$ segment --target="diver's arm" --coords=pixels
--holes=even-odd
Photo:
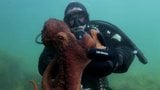
[[[122,47],[123,46],[112,49],[108,50],[104,49],[97,49],[93,48],[88,51],[88,57],[93,60],[87,67],[87,71],[92,72],[90,73],[98,74],[102,76],[105,76],[111,74],[112,72],[117,73],[123,73],[127,71],[134,58],[134,53],[133,55],[132,50],[127,47],[124,46]]]
[[[123,73],[127,71],[133,60],[135,55],[133,53],[133,49],[129,47],[127,42],[117,33],[116,32],[120,29],[116,28],[115,27],[115,26],[111,24],[111,25],[107,23],[102,25],[106,24],[105,25],[107,26],[100,26],[99,26],[98,30],[102,32],[98,35],[96,36],[99,36],[98,39],[102,45],[106,46],[109,49],[97,49],[99,48],[90,49],[88,52],[88,57],[93,60],[87,67],[87,71],[91,71],[96,73],[95,74],[98,72],[104,75],[104,76],[110,74],[114,72],[115,73]],[[98,25],[101,25],[101,22],[100,24]],[[108,31],[107,33],[105,32]],[[94,36],[93,34],[92,36]]]

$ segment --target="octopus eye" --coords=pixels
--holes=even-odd
[[[58,35],[57,38],[61,40],[65,39],[63,37],[63,36]]]

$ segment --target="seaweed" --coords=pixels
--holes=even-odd
[[[136,73],[129,73],[123,74],[116,76],[118,75],[114,75],[110,77],[110,85],[113,89],[114,90],[160,90],[160,79],[158,75],[158,73],[152,73],[144,72],[140,72],[136,71]]]
[[[11,55],[6,52],[0,51],[0,90],[33,90],[33,88],[31,84],[28,82],[31,80],[41,81],[39,80],[39,76],[35,73],[32,73],[25,69],[29,66],[25,66],[25,64],[23,60],[24,59],[19,57],[13,56]]]

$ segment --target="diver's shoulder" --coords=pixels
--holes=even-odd
[[[121,29],[119,28],[115,25],[107,21],[101,20],[91,20],[88,24],[89,26],[93,26],[98,28],[101,29],[105,29],[110,30],[116,32],[114,31],[119,31]]]
[[[116,25],[110,22],[102,20],[92,20],[88,23],[92,24],[103,25],[112,27],[117,28],[118,28]]]

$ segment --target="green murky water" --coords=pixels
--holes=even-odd
[[[71,0],[63,0],[1,0],[0,3],[0,64],[0,90],[33,90],[31,84],[27,81],[32,80],[36,80],[40,84],[41,75],[39,75],[37,66],[38,64],[38,59],[43,47],[42,45],[39,45],[34,42],[36,35],[40,33],[44,22],[49,18],[54,17],[54,18],[63,19],[64,14],[64,10],[66,6]],[[95,19],[104,20],[112,23],[116,25],[124,31],[136,44],[143,52],[150,62],[146,65],[141,64],[136,58],[130,68],[128,72],[123,74],[112,74],[109,76],[110,86],[115,90],[160,90],[160,79],[159,75],[160,63],[160,38],[159,34],[160,32],[160,12],[159,7],[160,0],[78,0],[86,6],[90,14],[90,19]]]

